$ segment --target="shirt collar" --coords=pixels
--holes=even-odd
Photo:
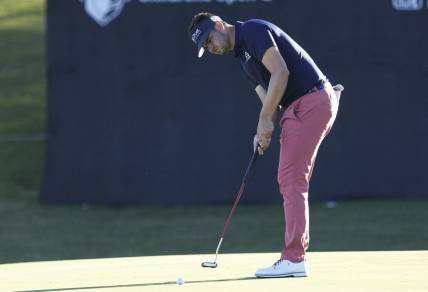
[[[234,49],[235,57],[238,57],[242,49],[243,43],[242,28],[243,22],[239,21],[238,20],[235,24],[235,42]]]

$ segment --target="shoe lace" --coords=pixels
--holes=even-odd
[[[276,261],[273,266],[275,267],[279,265],[283,260],[284,259],[280,259]]]

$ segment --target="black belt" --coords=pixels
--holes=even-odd
[[[317,91],[322,90],[326,87],[324,86],[329,83],[328,79],[321,79],[323,80],[319,80],[311,89],[306,92],[306,94],[309,94]]]

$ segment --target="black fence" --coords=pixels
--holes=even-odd
[[[48,46],[48,146],[45,181],[40,197],[46,202],[161,203],[219,203],[232,201],[252,152],[252,141],[261,104],[241,73],[237,62],[232,55],[224,57],[207,56],[197,60],[195,47],[188,38],[186,30],[193,15],[201,11],[211,11],[229,22],[254,18],[263,18],[278,24],[308,51],[332,82],[341,82],[345,87],[339,114],[332,132],[321,146],[311,186],[311,201],[357,197],[428,196],[425,190],[428,140],[428,7],[420,1],[343,1],[339,0],[309,1],[197,1],[109,1],[47,0]],[[267,154],[259,160],[249,181],[245,197],[245,202],[269,202],[281,200],[276,179],[279,131]],[[405,12],[395,9],[408,3]]]

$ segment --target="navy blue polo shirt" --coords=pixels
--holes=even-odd
[[[325,79],[325,76],[305,50],[297,44],[294,40],[278,27],[270,22],[258,19],[253,19],[245,22],[236,22],[235,27],[235,57],[240,61],[241,67],[248,80],[254,88],[260,85],[267,91],[270,78],[270,73],[262,63],[262,59],[266,50],[273,46],[277,46],[287,66],[290,73],[286,90],[280,103],[284,107],[288,107],[290,104],[316,85],[320,80]]]

